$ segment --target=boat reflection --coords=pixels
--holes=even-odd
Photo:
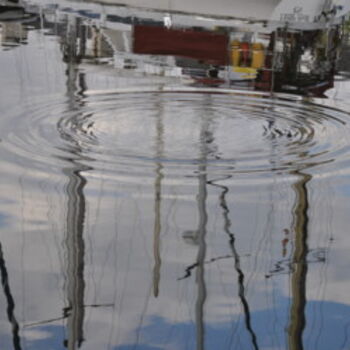
[[[115,68],[123,70],[153,75],[163,75],[190,79],[189,83],[196,86],[205,85],[254,90],[284,92],[312,95],[322,97],[327,89],[333,88],[334,78],[337,71],[337,63],[340,58],[339,53],[345,28],[344,22],[338,23],[320,21],[316,27],[303,29],[303,25],[292,25],[287,22],[255,24],[242,20],[233,25],[220,26],[220,22],[213,24],[209,27],[192,27],[173,20],[170,28],[161,21],[154,19],[107,15],[102,19],[95,20],[95,24],[84,23],[90,33],[86,38],[78,37],[79,43],[91,48],[91,53],[83,58],[87,59],[92,58],[111,57]]]
[[[117,6],[101,7],[95,6],[94,10],[83,11],[72,8],[39,8],[38,12],[41,16],[40,25],[51,30],[51,34],[60,35],[63,47],[72,47],[71,39],[64,35],[63,26],[69,26],[74,17],[78,19],[74,46],[80,47],[82,64],[95,64],[108,63],[118,70],[128,71],[132,74],[139,73],[188,79],[188,83],[196,86],[205,85],[254,90],[296,93],[322,97],[327,90],[333,87],[337,64],[341,59],[339,54],[348,30],[347,17],[343,5],[342,16],[334,17],[336,11],[327,16],[321,11],[313,22],[305,20],[311,16],[302,15],[302,9],[294,6],[293,17],[278,15],[279,21],[274,20],[258,21],[236,19],[232,21],[216,19],[205,21],[197,17],[173,15],[171,22],[164,23],[161,12],[138,13],[141,17],[135,16],[135,11],[129,8],[123,9]],[[18,22],[2,24],[2,40],[21,42],[25,42],[26,32],[23,24]]]

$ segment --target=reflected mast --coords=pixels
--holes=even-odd
[[[65,242],[67,253],[67,273],[66,294],[68,305],[64,310],[64,316],[67,317],[67,331],[68,335],[64,345],[70,350],[74,350],[81,347],[84,340],[84,294],[85,290],[84,269],[85,244],[84,241],[84,227],[86,207],[84,188],[87,182],[85,178],[80,173],[92,169],[90,167],[80,164],[79,160],[71,159],[67,159],[73,166],[63,169],[64,174],[68,177],[68,183],[66,189],[68,197],[67,208]],[[85,49],[86,37],[79,19],[75,17],[68,17],[67,33],[64,44],[64,60],[67,64],[67,93],[69,106],[69,110],[73,110],[78,107],[76,105],[78,101],[77,90],[77,80],[79,83],[80,94],[86,89],[83,75],[78,75],[78,71],[77,66]],[[77,143],[72,140],[66,135],[61,135],[73,143],[70,152],[74,155],[81,155],[81,149]],[[79,38],[79,46],[76,44]]]
[[[83,192],[86,181],[80,173],[81,169],[65,169],[65,173],[69,178],[69,182],[67,188],[68,199],[67,210],[67,222],[65,242],[67,251],[67,285],[66,289],[67,293],[68,307],[64,309],[67,316],[68,339],[66,341],[66,345],[69,350],[75,350],[76,346],[80,347],[84,339],[83,333],[84,315],[84,292],[85,288],[84,273],[84,261],[85,247],[83,235],[84,231],[85,210],[85,198]]]
[[[206,246],[205,238],[207,233],[206,229],[208,218],[206,206],[207,194],[207,162],[208,148],[207,143],[211,136],[209,129],[209,120],[203,115],[204,120],[202,121],[200,133],[200,155],[198,171],[199,184],[197,197],[199,218],[197,237],[198,248],[197,261],[196,280],[198,287],[198,293],[195,307],[196,323],[196,340],[197,342],[196,349],[201,350],[205,349],[205,336],[204,313],[204,305],[206,300],[207,294],[205,279],[205,270]]]
[[[293,174],[298,176],[299,180],[294,183],[293,188],[296,195],[296,203],[293,211],[294,223],[294,231],[295,237],[294,242],[294,251],[292,259],[293,271],[291,278],[291,283],[292,301],[290,309],[290,322],[288,330],[288,340],[289,350],[303,350],[304,348],[302,338],[306,323],[305,317],[306,299],[306,281],[308,268],[307,263],[308,245],[307,241],[308,237],[308,211],[309,205],[307,184],[313,176],[297,171],[293,173]]]
[[[158,297],[159,293],[160,274],[161,264],[160,244],[161,224],[161,183],[163,178],[162,169],[163,171],[163,166],[160,159],[162,156],[164,146],[164,142],[163,138],[164,134],[164,126],[162,120],[161,106],[159,106],[159,112],[156,121],[156,159],[157,157],[155,173],[156,171],[155,185],[155,195],[154,212],[155,216],[154,223],[153,248],[154,257],[153,280],[153,291],[154,297]]]

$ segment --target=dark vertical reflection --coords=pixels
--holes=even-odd
[[[216,184],[213,181],[209,183],[214,186],[218,187],[222,189],[220,196],[220,205],[223,210],[224,230],[229,238],[229,245],[233,255],[234,261],[234,266],[237,273],[238,279],[238,294],[243,307],[246,328],[251,337],[252,344],[255,350],[259,349],[256,335],[251,324],[251,317],[249,304],[247,299],[245,295],[245,289],[244,282],[245,276],[241,268],[240,262],[240,258],[235,245],[236,240],[235,236],[231,231],[231,221],[229,217],[229,210],[226,199],[226,196],[229,191],[228,187]]]
[[[15,308],[15,304],[10,288],[9,283],[9,279],[2,248],[2,244],[0,242],[0,264],[1,282],[6,300],[7,304],[7,316],[12,328],[12,334],[13,344],[14,350],[21,350],[20,338],[19,333],[19,326],[14,313]]]
[[[68,176],[69,180],[67,187],[68,200],[67,207],[67,222],[65,242],[67,251],[67,286],[66,290],[67,294],[68,307],[64,310],[67,316],[67,331],[68,335],[65,344],[69,350],[76,349],[77,346],[80,347],[84,339],[83,331],[84,317],[84,292],[85,288],[84,273],[84,259],[85,247],[83,235],[84,231],[85,207],[85,199],[83,191],[86,181],[80,173],[83,170],[75,163],[76,167],[64,169],[64,173]]]
[[[208,219],[206,207],[207,193],[207,164],[206,164],[208,152],[208,143],[211,138],[211,134],[209,131],[209,122],[205,116],[203,116],[200,133],[200,155],[198,171],[199,184],[197,200],[198,204],[199,219],[197,237],[198,248],[197,261],[196,281],[198,285],[198,290],[195,313],[196,311],[196,332],[197,350],[203,350],[205,347],[204,307],[207,294],[205,280],[205,267],[204,267],[206,255],[206,243],[205,239],[206,233],[206,227]]]
[[[291,283],[292,299],[290,311],[290,322],[288,330],[288,334],[289,350],[302,350],[304,349],[302,337],[306,322],[305,318],[306,298],[306,281],[308,268],[307,264],[308,242],[307,244],[308,234],[308,211],[309,205],[307,184],[312,179],[311,175],[299,172],[295,172],[299,179],[293,186],[296,196],[295,206],[293,211],[294,225],[293,225],[295,237],[294,242],[294,251],[292,259],[293,272],[291,279]]]
[[[67,251],[67,271],[66,296],[68,304],[64,311],[67,318],[67,337],[64,342],[66,347],[71,350],[81,347],[84,340],[84,295],[85,291],[84,268],[85,242],[84,244],[84,226],[86,207],[84,192],[84,188],[87,182],[81,173],[85,171],[91,170],[91,168],[79,162],[82,151],[79,145],[67,135],[61,135],[67,140],[71,142],[70,149],[73,159],[65,159],[73,165],[62,170],[68,178],[68,182],[66,190],[68,195],[66,225],[65,243]],[[68,21],[66,37],[63,43],[63,48],[64,60],[67,64],[67,92],[69,111],[73,111],[81,107],[80,96],[86,88],[86,86],[83,74],[78,74],[78,64],[84,52],[86,38],[85,33],[77,18],[69,17]]]
[[[159,105],[159,112],[157,116],[156,125],[156,160],[157,158],[156,167],[155,192],[155,197],[154,212],[155,216],[154,223],[154,230],[153,245],[154,257],[153,280],[153,292],[155,297],[158,297],[159,293],[160,273],[161,265],[160,244],[161,222],[161,183],[163,176],[162,172],[163,166],[160,159],[162,156],[164,145],[163,135],[164,133],[164,128],[162,120],[161,107]]]

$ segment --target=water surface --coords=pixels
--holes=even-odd
[[[199,349],[348,349],[350,345],[349,250],[350,109],[349,22],[344,9],[329,7],[312,21],[309,9],[294,8],[292,13],[257,21],[176,11],[69,1],[60,3],[40,2],[4,10],[0,23],[0,276],[0,349]]]

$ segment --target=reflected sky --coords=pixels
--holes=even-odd
[[[345,349],[349,347],[350,311],[348,266],[349,158],[349,68],[345,61],[350,47],[350,30],[345,3],[314,4],[300,9],[296,3],[292,9],[275,4],[273,18],[256,21],[230,17],[208,17],[209,4],[193,15],[190,2],[182,13],[159,7],[157,12],[136,7],[66,2],[56,5],[45,3],[1,4],[0,24],[0,164],[0,341],[2,349],[138,349],[142,350],[175,349]],[[268,1],[260,4],[268,14]]]

